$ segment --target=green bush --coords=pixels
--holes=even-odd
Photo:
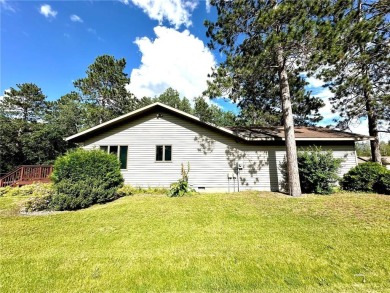
[[[305,151],[298,151],[298,164],[301,188],[303,193],[329,194],[332,193],[339,178],[337,174],[343,160],[342,159],[334,158],[331,150],[324,151],[319,147],[310,147]],[[285,159],[280,165],[281,171],[283,177],[282,186],[284,190],[288,191],[288,180],[287,163]]]
[[[378,181],[374,183],[373,188],[375,192],[382,194],[390,195],[390,171],[387,171],[386,173],[379,176]]]
[[[190,166],[188,162],[187,172],[185,169],[183,163],[181,166],[181,172],[182,178],[180,178],[177,182],[173,183],[170,185],[170,189],[167,194],[170,197],[180,197],[185,195],[194,191],[189,185],[188,180],[188,174],[190,170]]]
[[[65,155],[58,158],[55,162],[52,177],[55,191],[52,201],[52,205],[55,210],[73,210],[88,207],[96,203],[103,203],[118,198],[117,191],[123,184],[123,179],[120,170],[120,166],[119,162],[115,156],[99,150],[89,150],[77,149],[69,152]]]
[[[374,185],[379,179],[382,175],[388,173],[387,169],[378,163],[370,162],[365,162],[367,163],[360,164],[355,167],[351,169],[345,174],[344,174],[343,178],[340,182],[342,189],[350,191],[375,192]]]

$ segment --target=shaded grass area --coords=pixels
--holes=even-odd
[[[1,269],[0,280],[0,292],[103,292],[153,291],[158,292],[186,291],[197,292],[279,292],[283,291],[308,292],[384,292],[390,288],[390,197],[376,195],[340,194],[329,196],[307,196],[300,198],[291,198],[273,193],[244,192],[237,194],[198,194],[190,197],[168,198],[163,195],[145,195],[122,198],[114,202],[79,211],[40,216],[22,216],[4,212],[4,207],[14,208],[15,202],[10,203],[8,198],[0,198]]]

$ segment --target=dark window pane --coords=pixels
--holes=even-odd
[[[109,151],[108,150],[108,146],[100,146],[100,150],[104,151],[105,152]]]
[[[128,150],[128,146],[120,146],[120,168],[123,169],[127,169],[127,158]]]
[[[118,146],[110,146],[110,153],[113,154],[117,155],[118,151]]]
[[[163,159],[163,146],[160,145],[161,146],[157,145],[159,146],[156,146],[156,161],[162,161]]]
[[[170,146],[165,146],[165,161],[171,161],[172,149],[172,147]]]

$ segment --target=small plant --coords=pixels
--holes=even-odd
[[[0,196],[18,196],[39,197],[48,196],[52,194],[53,192],[53,184],[49,183],[33,183],[35,184],[25,185],[21,187],[12,187],[8,186],[3,188],[0,188]]]
[[[39,197],[30,198],[24,205],[24,210],[27,212],[34,212],[38,211],[51,210],[52,195],[46,195],[45,196]]]
[[[303,193],[329,194],[333,192],[337,181],[339,178],[337,174],[343,159],[334,158],[331,150],[324,151],[319,147],[311,147],[307,150],[298,152],[298,164],[301,188]],[[280,164],[281,172],[283,177],[282,186],[284,190],[288,191],[288,177],[287,164],[286,159]]]
[[[181,178],[176,182],[171,184],[167,195],[170,197],[180,197],[192,192],[194,192],[194,188],[193,190],[189,185],[188,180],[188,174],[190,171],[190,165],[188,162],[187,170],[185,170],[184,165],[182,162],[181,167],[181,174],[182,178]]]
[[[374,185],[378,181],[381,176],[389,172],[386,168],[378,163],[372,162],[366,162],[355,167],[351,169],[345,174],[344,174],[343,178],[340,182],[341,187],[345,190],[352,191],[375,192]]]

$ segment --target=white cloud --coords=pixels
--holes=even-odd
[[[131,76],[131,83],[127,88],[139,98],[146,96],[151,97],[158,96],[169,87],[176,89],[181,95],[186,97],[191,100],[195,97],[201,95],[207,86],[207,74],[211,72],[211,67],[215,66],[215,60],[213,55],[201,40],[190,34],[187,30],[180,32],[173,29],[160,26],[156,26],[154,30],[156,37],[154,41],[146,37],[136,39],[135,43],[139,46],[139,49],[142,54],[141,65],[138,69],[133,69]]]
[[[84,21],[77,15],[74,14],[70,16],[71,21],[75,22],[79,22],[81,23]]]
[[[211,9],[210,4],[210,0],[206,0],[205,2],[206,6],[206,12],[209,13],[210,13],[210,7]]]
[[[9,4],[9,1],[4,0],[0,0],[0,7],[1,7],[5,10],[11,11],[12,12],[16,12],[15,8]]]
[[[46,17],[47,18],[51,18],[49,17],[55,18],[58,12],[53,10],[50,5],[46,4],[45,4],[40,7],[40,13]]]
[[[198,4],[197,0],[190,1],[182,0],[131,0],[132,3],[140,8],[152,19],[157,20],[161,25],[164,20],[168,20],[170,24],[175,26],[175,28],[179,28],[182,25],[189,27],[192,23],[190,19],[191,14]],[[127,5],[131,2],[128,0],[118,0]]]
[[[316,78],[312,76],[311,77],[307,77],[306,76],[305,81],[309,83],[308,87],[314,87],[314,88],[318,87],[322,87],[324,84],[324,82],[320,79]]]

